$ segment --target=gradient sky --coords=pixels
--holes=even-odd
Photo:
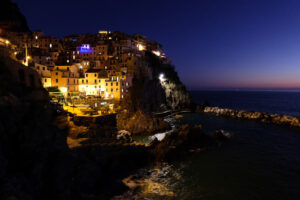
[[[96,33],[100,30],[117,30],[131,34],[140,33],[146,36],[150,40],[156,40],[163,45],[166,53],[172,60],[182,80],[189,89],[216,88],[281,88],[300,89],[300,1],[294,0],[181,0],[81,0],[51,0],[47,1],[35,0],[14,0],[19,6],[21,10],[26,17],[31,30],[42,29],[46,34],[60,37],[74,33]]]

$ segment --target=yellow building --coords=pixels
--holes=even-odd
[[[86,95],[99,96],[106,99],[120,99],[121,97],[121,87],[122,75],[120,76],[113,75],[109,75],[110,72],[105,70],[92,69],[88,69],[84,74],[84,77],[79,79],[79,90],[80,92],[85,94]]]
[[[58,87],[59,90],[65,94],[65,96],[73,96],[77,94],[78,94],[79,88],[79,77],[78,68],[77,70],[75,66],[55,66],[53,70],[51,72],[51,86],[54,87]]]
[[[121,94],[121,86],[120,79],[116,76],[111,76],[110,79],[106,80],[105,87],[106,85],[105,94],[105,98],[112,99],[120,99],[121,97],[120,92]]]
[[[86,95],[100,96],[104,98],[105,96],[105,81],[109,79],[105,70],[92,69],[88,69],[84,74],[84,77],[80,78],[79,83],[79,90],[80,92],[85,94]]]
[[[51,85],[51,72],[47,66],[35,63],[34,65],[34,69],[39,73],[41,80],[42,83],[44,88],[51,87],[52,83]]]

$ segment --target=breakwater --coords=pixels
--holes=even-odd
[[[265,123],[271,123],[275,124],[284,125],[292,127],[300,127],[300,121],[298,117],[291,116],[287,115],[277,114],[272,114],[261,112],[255,112],[240,110],[235,110],[226,108],[212,107],[205,107],[203,111],[205,113],[210,113],[215,114],[219,116],[223,116],[242,119],[247,119],[259,121]]]

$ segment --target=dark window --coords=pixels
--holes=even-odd
[[[113,86],[113,83],[111,83],[111,86]]]
[[[84,83],[84,80],[82,80],[82,83]]]
[[[58,72],[56,72],[56,75],[58,75]]]
[[[86,77],[88,77],[88,74],[86,74]]]
[[[94,82],[97,83],[97,82],[96,78]]]
[[[86,83],[88,83],[88,80],[86,80]]]
[[[43,67],[43,70],[45,70],[45,67]]]
[[[58,83],[58,79],[56,79],[56,83]]]

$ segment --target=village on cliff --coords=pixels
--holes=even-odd
[[[0,46],[8,51],[11,58],[28,68],[37,72],[38,76],[37,84],[41,85],[48,90],[53,103],[60,105],[66,110],[74,114],[81,116],[99,116],[114,113],[120,102],[126,95],[130,87],[135,76],[143,76],[152,79],[152,70],[145,58],[145,51],[152,52],[163,64],[169,64],[172,62],[165,56],[161,45],[153,41],[149,41],[143,36],[138,34],[128,35],[124,33],[107,31],[102,30],[95,34],[83,34],[66,36],[61,39],[49,36],[45,36],[42,31],[24,32],[13,32],[2,29],[0,32]],[[24,78],[23,78],[27,85],[34,84],[33,78]],[[18,74],[23,76],[24,72],[19,71]]]

